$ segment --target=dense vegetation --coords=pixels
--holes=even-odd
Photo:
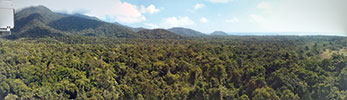
[[[46,99],[50,100],[63,99],[96,99],[145,100],[174,99],[182,100],[186,99],[203,100],[207,99],[268,100],[295,100],[299,99],[308,100],[328,100],[332,99],[341,100],[347,100],[347,57],[341,53],[347,50],[347,37],[326,37],[322,36],[306,37],[289,36],[283,37],[276,36],[270,37],[216,37],[189,39],[121,39],[101,37],[94,37],[72,36],[66,37],[10,40],[0,39],[0,99],[18,98],[23,99]],[[321,56],[327,51],[336,51],[329,55]]]
[[[77,14],[73,15],[55,13],[43,6],[37,6],[24,9],[15,14],[16,26],[12,35],[0,38],[0,99],[46,99],[50,100],[73,99],[88,99],[97,100],[102,99],[139,100],[143,99],[150,100],[163,100],[172,99],[183,100],[187,99],[200,100],[219,100],[224,99],[229,100],[233,99],[242,100],[296,100],[300,99],[307,100],[347,100],[347,37],[311,36],[277,36],[241,37],[235,36],[223,37],[226,33],[219,31],[214,32],[211,36],[186,28],[159,29],[149,30],[141,28],[133,28],[114,23],[107,23],[92,17]]]

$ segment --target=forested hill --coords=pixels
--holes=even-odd
[[[214,32],[209,35],[216,36],[227,36],[229,34],[222,31],[214,31]]]
[[[13,31],[13,35],[7,37],[8,39],[31,38],[53,37],[55,38],[60,37],[64,37],[73,35],[82,36],[95,36],[121,38],[154,38],[161,37],[161,39],[167,37],[169,40],[173,36],[178,35],[178,34],[170,32],[166,30],[158,31],[151,31],[145,30],[146,34],[140,34],[145,31],[137,33],[132,29],[134,28],[124,26],[119,24],[110,23],[99,20],[96,18],[78,14],[68,15],[70,14],[62,14],[53,12],[49,9],[43,6],[32,7],[26,8],[22,10],[15,14],[15,23],[16,27]],[[163,33],[157,33],[159,32],[165,32]]]
[[[179,35],[164,29],[156,29],[150,30],[144,29],[146,30],[142,30],[138,32],[137,32],[142,38],[151,39],[178,39],[183,38],[183,37]]]
[[[179,27],[176,27],[168,29],[170,31],[182,36],[189,37],[197,37],[208,36],[205,34],[191,29]]]
[[[74,14],[76,15],[61,14],[53,12],[49,9],[43,6],[32,7],[26,8],[15,14],[15,22],[16,26],[14,30],[14,35],[10,36],[10,38],[15,39],[25,37],[50,37],[68,35],[81,35],[106,36],[121,37],[130,38],[137,37],[136,33],[131,30],[120,25],[104,22],[99,20],[84,16]]]

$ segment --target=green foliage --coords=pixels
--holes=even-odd
[[[280,98],[282,100],[298,100],[299,99],[298,95],[296,95],[291,91],[289,89],[285,89],[287,90],[284,90]]]
[[[340,88],[344,90],[347,90],[347,67],[345,67],[345,69],[344,67],[338,77],[340,79],[338,80]]]
[[[68,36],[58,37],[52,36],[39,39],[24,39],[12,40],[0,39],[0,99],[46,99],[50,100],[69,99],[103,99],[110,100],[114,99],[125,100],[159,100],[163,99],[182,100],[235,100],[297,100],[301,99],[308,100],[328,100],[332,99],[341,100],[346,99],[347,56],[340,54],[334,54],[328,58],[320,57],[325,49],[334,48],[338,50],[344,48],[346,37],[298,37],[294,36],[280,37],[213,37],[182,39],[125,39],[102,37]]]
[[[254,91],[253,90],[253,95],[254,95],[252,99],[257,100],[280,100],[280,99],[277,95],[275,91],[276,90],[271,89],[273,88],[266,87],[262,87],[264,88],[259,88]]]
[[[241,96],[237,99],[240,100],[250,100],[248,96],[245,94]]]

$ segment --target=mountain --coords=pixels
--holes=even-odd
[[[206,34],[196,31],[191,29],[178,27],[176,27],[174,28],[168,29],[168,30],[181,36],[188,37],[197,37],[206,36]]]
[[[51,10],[44,6],[35,6],[37,7],[32,7],[26,8],[21,10],[15,14],[15,22],[21,21],[20,22],[24,19],[29,17],[32,18],[33,18],[33,14],[36,14],[41,16],[40,20],[46,24],[50,22],[61,18],[65,16],[64,15],[52,12]],[[16,23],[16,28],[18,25],[22,25],[20,23]]]
[[[138,27],[140,28],[134,28],[129,26],[123,25],[117,22],[115,22],[112,24],[120,25],[130,29],[135,32],[138,32],[142,30],[145,30],[147,28]]]
[[[54,13],[50,10],[47,8],[43,6],[39,6],[35,7],[31,7],[24,9],[19,12],[15,14],[15,26],[14,31],[13,29],[14,34],[20,32],[29,29],[27,28],[38,27],[38,25],[43,25],[41,26],[48,27],[45,25],[55,20],[57,20],[64,17],[65,16]]]
[[[145,29],[146,30],[142,30],[138,32],[137,33],[142,37],[140,38],[153,39],[178,39],[183,38],[182,36],[178,35],[177,34],[164,29],[155,29],[151,30]]]
[[[82,18],[94,20],[101,21],[103,20],[101,20],[96,17],[89,16],[79,13],[70,14],[66,13],[56,13],[64,16],[73,16]]]
[[[57,37],[63,37],[63,38],[71,36],[92,36],[97,37],[99,36],[104,37],[127,38],[134,38],[157,39],[179,39],[184,37],[182,36],[203,36],[203,34],[199,32],[190,29],[178,28],[173,28],[174,32],[179,32],[180,34],[175,33],[164,29],[158,29],[150,30],[143,28],[133,28],[116,23],[110,23],[99,20],[95,18],[84,15],[79,15],[73,14],[73,15],[57,13],[53,12],[45,6],[38,6],[26,8],[22,10],[15,14],[15,24],[16,26],[13,31],[13,35],[5,37],[9,39],[30,38]]]
[[[15,27],[13,30],[12,35],[5,37],[11,39],[16,39],[26,37],[38,37],[57,36],[62,36],[63,34],[64,33],[60,31],[50,27],[47,24],[53,21],[64,17],[64,16],[54,13],[50,10],[47,8],[43,6],[39,6],[35,7],[32,7],[24,9],[19,12],[15,14]]]
[[[7,36],[6,38],[11,39],[16,39],[29,37],[34,38],[52,37],[57,37],[64,36],[63,32],[54,29],[46,25],[45,23],[38,19],[33,19],[27,22],[24,26],[23,24],[21,28],[19,31],[16,27],[12,35]],[[34,14],[27,18],[38,17],[42,17],[38,15],[36,15],[38,14]]]
[[[37,6],[33,7],[26,8],[22,10],[15,14],[15,24],[16,26],[13,31],[13,35],[8,37],[12,39],[16,39],[24,37],[33,37],[40,36],[38,37],[55,36],[80,35],[97,36],[106,36],[126,38],[135,38],[140,36],[135,32],[130,29],[125,27],[121,25],[117,25],[97,20],[91,17],[79,15],[75,15],[61,14],[53,12],[46,7],[42,6]],[[60,34],[58,35],[51,35],[53,34]]]
[[[228,34],[222,31],[216,31],[212,33],[209,35],[220,36],[227,36]]]
[[[138,27],[140,28],[132,28],[133,31],[138,32],[142,30],[146,30],[146,28]]]
[[[78,13],[71,15],[74,16],[83,18],[95,20],[99,21],[103,21],[97,18],[98,17],[93,17],[85,15]],[[69,15],[68,14],[68,16],[69,16]]]

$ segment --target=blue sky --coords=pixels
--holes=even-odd
[[[116,22],[133,27],[158,28],[184,27],[189,28],[206,33],[210,33],[214,31],[237,32],[330,32],[344,34],[347,32],[347,0],[101,0],[103,1],[97,0],[14,0],[15,9],[36,5],[43,5],[57,12],[74,13],[80,13],[96,17],[108,22]]]

